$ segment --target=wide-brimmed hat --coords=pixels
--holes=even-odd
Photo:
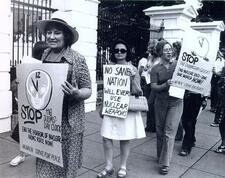
[[[60,24],[66,28],[71,34],[71,40],[72,44],[76,42],[78,40],[79,36],[78,32],[77,32],[75,27],[73,27],[70,25],[69,24],[69,19],[66,13],[68,12],[57,11],[53,13],[50,20],[41,20],[36,23],[37,28],[39,29],[42,34],[46,34],[45,33],[46,28],[49,23],[56,23]]]

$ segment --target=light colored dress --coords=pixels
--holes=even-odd
[[[143,138],[146,136],[142,119],[141,112],[133,112],[129,111],[127,116],[128,117],[124,119],[115,117],[107,116],[105,115],[103,118],[102,126],[101,131],[101,135],[106,138],[116,140],[127,140]]]
[[[127,117],[123,119],[115,117],[109,116],[104,115],[101,130],[101,135],[106,138],[116,140],[126,140],[137,139],[146,137],[144,126],[141,114],[141,112],[128,111]],[[140,77],[138,72],[136,68],[133,66],[135,73],[133,80],[131,80],[131,94],[136,94],[140,92],[142,93],[142,91],[140,85]]]

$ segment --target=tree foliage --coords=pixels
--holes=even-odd
[[[158,6],[162,5],[166,6],[183,3],[185,2],[182,0],[175,0],[167,1],[163,0],[159,1],[132,1],[128,0],[118,1],[109,1],[101,0],[99,5],[98,24],[98,45],[104,48],[110,47],[112,42],[117,38],[121,38],[127,41],[130,46],[134,47],[138,56],[142,55],[146,50],[149,39],[149,35],[150,33],[149,29],[150,25],[150,21],[149,17],[145,16],[143,10],[148,8],[152,6]]]
[[[153,6],[169,6],[184,3],[184,0],[150,0],[146,1],[136,0],[113,0],[115,1],[100,0],[99,8],[98,21],[98,45],[104,48],[109,47],[114,40],[118,38],[122,38],[126,40],[130,45],[136,48],[137,56],[143,54],[146,48],[149,38],[150,31],[149,30],[150,25],[149,23],[150,19],[143,13],[143,10]],[[202,8],[198,10],[199,15],[192,21],[199,22],[207,22],[215,20],[225,20],[225,12],[224,14],[225,6],[225,1],[218,1],[202,0],[203,6]],[[225,35],[223,32],[221,35],[221,44],[225,47]]]

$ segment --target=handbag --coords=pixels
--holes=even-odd
[[[130,97],[129,95],[129,106],[128,110],[133,111],[148,111],[148,103],[146,97],[142,96],[135,96],[131,95]]]

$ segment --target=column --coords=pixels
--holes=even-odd
[[[71,22],[76,28],[79,34],[79,40],[71,47],[76,50],[83,55],[84,55],[85,58],[90,71],[91,78],[92,84],[92,95],[89,99],[85,100],[85,111],[87,112],[91,111],[96,110],[97,89],[96,76],[96,71],[97,49],[97,28],[98,21],[97,17],[98,13],[98,4],[99,4],[98,0],[81,0],[77,1],[73,0],[53,0],[52,4],[54,9],[55,8],[56,8],[63,11],[66,11],[71,18]]]
[[[159,26],[163,19],[164,21],[164,25],[165,29],[163,33],[163,37],[167,40],[172,43],[175,41],[181,41],[182,38],[184,33],[190,26],[191,19],[196,17],[198,15],[197,11],[192,5],[186,4],[179,4],[181,5],[165,6],[155,6],[144,10],[145,15],[149,16],[150,18],[150,24]]]
[[[2,26],[1,24],[0,33],[0,42],[1,40],[0,47],[0,83],[1,81],[0,88],[0,133],[10,131],[11,129],[11,124],[12,104],[12,93],[10,90],[10,73],[9,75],[10,67],[11,50],[12,32],[12,24],[10,11],[10,7],[11,1],[9,0],[5,0],[1,3],[0,10],[0,19]]]

